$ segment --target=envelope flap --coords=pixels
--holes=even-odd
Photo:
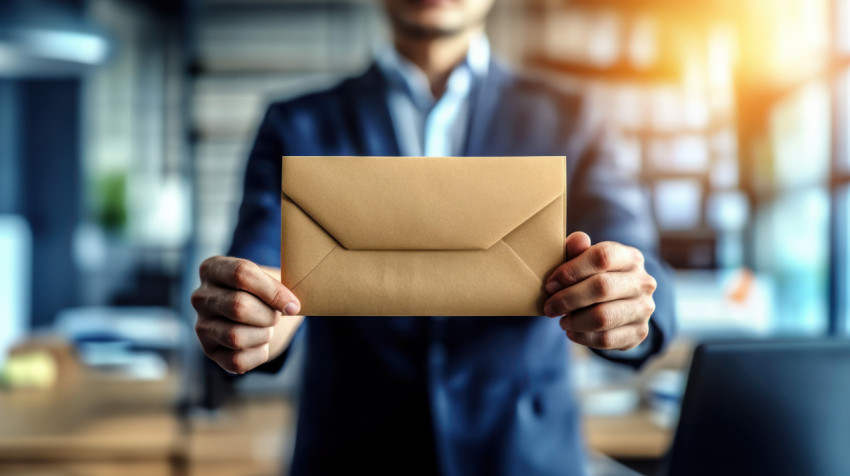
[[[282,192],[344,247],[351,250],[454,250],[487,249],[565,192],[565,157],[282,157]]]

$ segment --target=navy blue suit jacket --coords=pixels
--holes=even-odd
[[[306,318],[297,338],[306,339],[306,356],[292,474],[338,474],[364,468],[369,473],[469,475],[473,474],[574,475],[583,474],[584,456],[578,410],[570,385],[568,341],[556,320],[544,317],[432,318],[428,317]],[[494,60],[486,79],[473,90],[465,156],[568,156],[568,229],[586,231],[594,241],[613,240],[637,247],[646,254],[646,268],[657,280],[656,311],[651,320],[656,352],[669,340],[674,326],[670,277],[656,256],[656,240],[651,215],[632,171],[622,165],[606,145],[604,129],[594,126],[578,97],[514,75]],[[279,267],[281,155],[398,156],[399,150],[386,100],[384,79],[374,65],[362,75],[344,81],[331,89],[271,105],[263,120],[248,162],[242,203],[230,254],[270,266]],[[277,371],[286,360],[286,354],[262,367],[266,371]],[[640,366],[641,360],[623,360],[627,365]]]

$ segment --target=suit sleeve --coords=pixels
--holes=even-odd
[[[247,259],[263,266],[280,267],[280,204],[281,158],[285,153],[281,134],[284,127],[282,113],[278,106],[273,105],[267,111],[262,121],[248,159],[243,184],[243,196],[231,245],[228,255]]]
[[[243,186],[243,198],[239,209],[237,222],[228,255],[249,260],[261,265],[280,268],[280,238],[281,216],[280,194],[281,178],[281,157],[286,154],[283,137],[287,130],[283,108],[279,105],[271,105],[265,114],[248,158]],[[275,373],[282,369],[293,343],[303,334],[302,329],[306,326],[306,321],[301,324],[288,348],[278,357],[256,368],[255,371]]]
[[[579,159],[571,168],[570,188],[568,192],[568,232],[583,231],[589,235],[593,243],[604,241],[615,241],[637,248],[644,254],[646,271],[657,280],[658,285],[653,297],[656,304],[656,310],[650,319],[650,335],[643,344],[630,351],[593,351],[607,359],[639,368],[653,355],[663,350],[670,341],[675,332],[675,323],[672,275],[668,266],[658,256],[658,239],[648,196],[639,178],[640,171],[636,164],[627,163],[617,151],[614,132],[599,122],[595,124],[585,117],[581,121],[579,136],[585,145],[571,148],[578,151]]]

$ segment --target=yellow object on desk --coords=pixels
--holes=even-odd
[[[6,388],[50,388],[56,384],[58,374],[56,361],[50,353],[45,351],[35,351],[13,355],[8,359],[0,374],[0,382]]]
[[[25,476],[51,474],[164,476],[174,474],[173,463],[180,454],[181,426],[174,408],[177,395],[177,378],[173,375],[162,381],[133,381],[119,380],[80,365],[67,345],[57,341],[31,341],[21,345],[11,355],[3,374],[17,385],[39,379],[44,383],[53,371],[55,385],[49,388],[24,388],[17,386],[11,391],[0,391],[0,475],[12,474]]]

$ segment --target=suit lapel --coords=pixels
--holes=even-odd
[[[468,126],[464,151],[464,156],[485,156],[504,155],[506,148],[505,141],[509,136],[496,130],[499,124],[503,125],[510,121],[496,120],[505,87],[510,80],[511,74],[494,58],[490,63],[488,73],[485,79],[479,82],[473,90],[470,107],[470,118]]]
[[[383,76],[374,63],[364,74],[351,80],[347,96],[351,106],[348,110],[349,124],[353,124],[353,129],[354,140],[357,145],[358,155],[371,156],[400,156],[400,151],[388,106],[386,96],[387,85]]]

